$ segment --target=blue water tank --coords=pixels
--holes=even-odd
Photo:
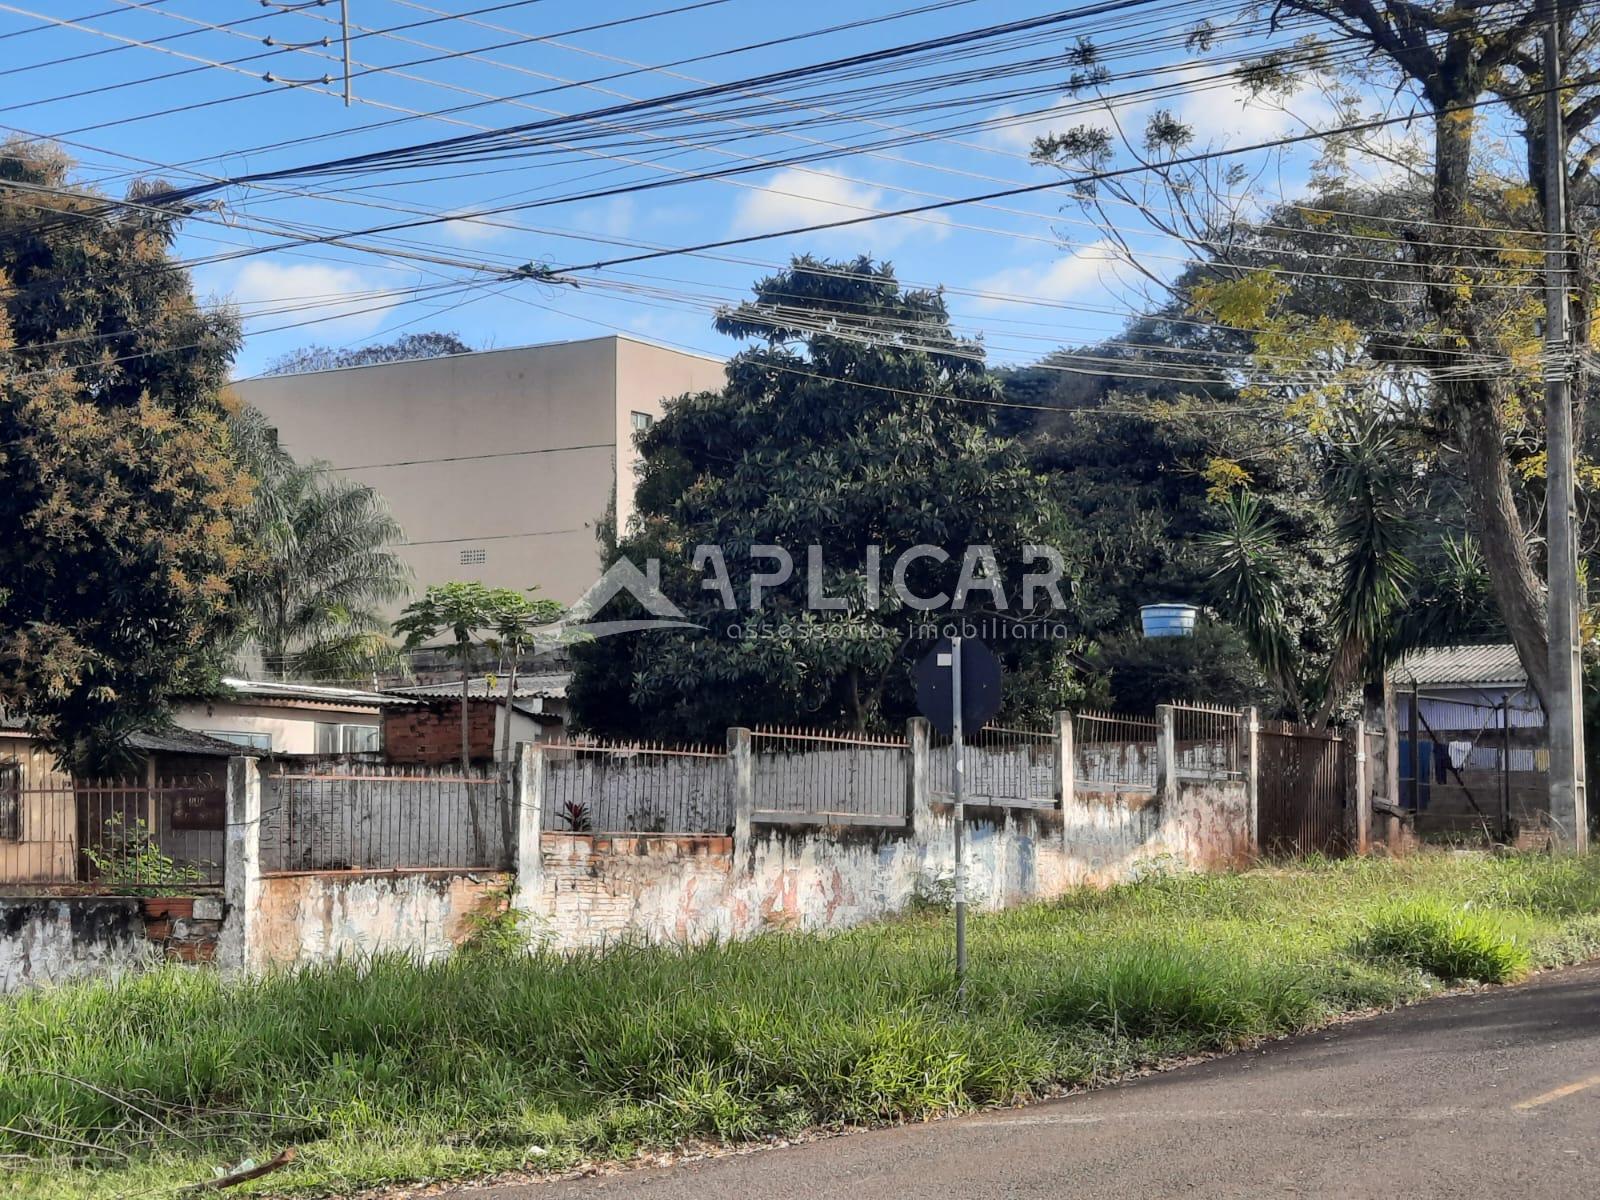
[[[1140,613],[1144,635],[1151,638],[1160,637],[1190,636],[1193,632],[1197,617],[1197,608],[1192,605],[1173,603],[1164,603],[1141,606]]]

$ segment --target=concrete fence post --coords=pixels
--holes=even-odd
[[[752,827],[754,807],[754,781],[752,735],[748,728],[732,727],[727,730],[728,778],[734,822],[734,837],[733,848],[734,860],[748,870],[752,865]]]
[[[921,846],[931,838],[932,797],[931,746],[930,724],[925,717],[913,717],[908,720],[906,728],[910,759],[907,772],[906,827],[913,840]]]
[[[1353,852],[1358,855],[1366,855],[1370,849],[1372,806],[1365,721],[1357,718],[1346,730],[1347,776],[1347,836]]]
[[[224,895],[224,919],[218,947],[218,964],[229,973],[253,973],[261,967],[261,956],[257,940],[261,900],[260,828],[262,812],[259,764],[255,757],[234,757],[229,760],[225,803],[226,813]]]
[[[1176,801],[1178,790],[1177,759],[1175,725],[1175,711],[1173,705],[1158,705],[1156,709],[1157,728],[1156,737],[1158,795],[1162,804],[1169,804]]]
[[[546,776],[545,746],[520,741],[514,748],[512,772],[513,830],[512,868],[516,876],[512,905],[520,912],[531,913],[541,910],[543,901],[543,862],[541,845]]]
[[[1260,822],[1260,731],[1259,711],[1254,705],[1245,709],[1242,717],[1245,760],[1245,778],[1248,799],[1249,843],[1252,855],[1259,857],[1261,853]]]
[[[1057,808],[1063,811],[1074,802],[1075,782],[1075,754],[1073,721],[1070,712],[1058,711],[1055,715],[1055,798]]]

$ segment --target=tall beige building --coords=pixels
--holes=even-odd
[[[661,416],[663,401],[686,392],[719,388],[724,382],[722,361],[619,335],[597,338],[249,380],[236,385],[239,396],[262,411],[277,429],[282,443],[298,460],[320,459],[384,494],[407,537],[402,549],[420,587],[459,579],[519,589],[537,585],[542,595],[570,604],[599,576],[598,526],[615,496],[619,529],[633,513],[637,462],[632,435]]]

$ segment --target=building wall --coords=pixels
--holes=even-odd
[[[668,351],[650,344],[623,338],[617,340],[615,429],[617,447],[615,481],[617,500],[617,529],[625,530],[633,514],[640,457],[634,445],[633,413],[648,413],[654,421],[662,415],[664,400],[697,391],[719,389],[725,384],[725,364],[720,358]]]
[[[21,767],[22,802],[20,840],[0,839],[0,884],[34,884],[76,880],[77,825],[71,775],[61,769],[52,755],[24,733],[0,732],[0,761],[17,761]]]
[[[404,553],[419,587],[461,579],[520,589],[538,584],[543,595],[571,604],[596,580],[600,563],[595,528],[606,512],[619,477],[633,478],[631,411],[660,415],[662,399],[721,376],[721,363],[625,338],[601,338],[245,381],[235,386],[240,397],[261,409],[279,430],[282,443],[299,458],[321,458],[384,494],[407,537]],[[618,502],[621,510],[632,511],[631,482]]]
[[[174,723],[182,728],[215,736],[225,733],[269,734],[272,740],[271,751],[280,754],[308,755],[317,753],[316,730],[317,723],[335,723],[381,727],[379,712],[371,708],[338,709],[270,704],[255,704],[225,700],[206,701],[187,701],[177,706],[173,714]]]

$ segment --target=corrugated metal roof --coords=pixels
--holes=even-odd
[[[160,730],[136,732],[129,737],[129,745],[134,749],[146,752],[200,755],[211,757],[230,757],[244,753],[238,745],[220,740],[197,732],[175,727]]]
[[[1519,686],[1527,684],[1527,677],[1513,645],[1506,643],[1495,644],[1433,647],[1411,651],[1389,670],[1389,677],[1399,684],[1474,686]]]
[[[221,695],[207,699],[229,699],[231,694],[241,697],[260,700],[286,700],[327,704],[331,707],[377,707],[390,702],[390,698],[376,691],[307,683],[253,680],[236,677],[226,677],[221,681],[226,691]]]
[[[513,699],[564,699],[571,676],[571,672],[549,672],[518,675]],[[413,685],[388,689],[391,694],[406,697],[459,698],[462,684],[458,681]],[[495,678],[494,686],[490,688],[488,676],[473,677],[468,683],[468,695],[473,698],[504,698],[509,681],[508,676],[502,675]]]

